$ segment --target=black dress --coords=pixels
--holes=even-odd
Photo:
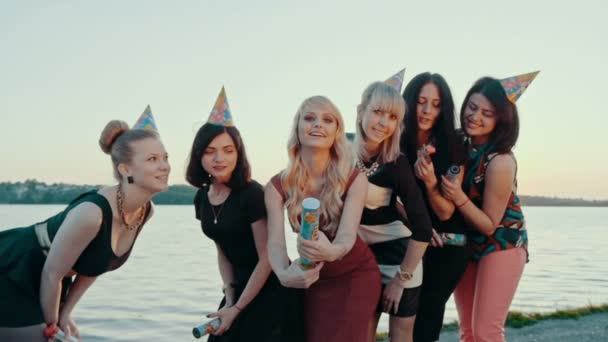
[[[195,196],[194,203],[196,216],[201,222],[203,233],[217,244],[233,267],[234,273],[234,283],[236,292],[235,303],[241,295],[259,260],[256,248],[251,224],[266,217],[263,187],[253,180],[242,189],[232,191],[223,204],[216,206],[212,209],[208,197],[209,187],[200,188]],[[237,317],[228,331],[222,336],[210,335],[208,341],[258,341],[262,342],[287,341],[300,341],[303,334],[299,291],[282,287],[275,274],[271,273],[262,289]],[[225,296],[221,302],[219,308],[225,305]],[[213,221],[217,216],[217,224]]]
[[[422,288],[418,310],[415,322],[413,338],[415,342],[430,342],[439,340],[441,329],[442,329],[446,304],[464,272],[470,258],[470,253],[466,247],[462,246],[445,245],[441,247],[434,247],[429,244],[425,253],[423,261],[424,269]],[[466,150],[460,136],[450,146],[443,149],[437,145],[437,152],[431,155],[435,174],[438,180],[437,186],[440,187],[441,181],[440,175],[444,175],[451,164],[463,165],[467,157],[465,152]],[[425,204],[431,217],[433,228],[439,233],[448,233],[467,234],[470,230],[457,208],[449,219],[441,221],[432,209],[429,196],[423,181],[418,178],[416,181],[423,195]],[[415,149],[409,148],[408,161],[413,170],[417,157]],[[402,146],[403,151],[408,146]]]
[[[80,255],[72,268],[78,274],[91,277],[95,277],[118,268],[128,259],[134,245],[124,254],[120,256],[115,255],[111,246],[112,220],[112,209],[107,199],[95,190],[81,195],[72,201],[65,210],[44,221],[28,227],[16,228],[0,232],[0,327],[20,327],[43,323],[44,319],[40,302],[40,286],[42,269],[46,260],[47,246],[41,246],[36,228],[46,233],[51,244],[68,213],[81,203],[90,202],[100,207],[102,214],[102,221],[98,233]],[[68,291],[72,280],[71,276],[63,279],[62,292],[62,301]],[[147,204],[146,219],[150,211],[150,205]]]

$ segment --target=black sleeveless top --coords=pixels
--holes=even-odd
[[[84,202],[91,202],[101,208],[102,212],[102,222],[98,233],[95,237],[84,250],[72,267],[74,271],[85,276],[95,277],[109,271],[115,270],[124,264],[129,257],[134,244],[138,236],[143,224],[139,227],[134,240],[127,252],[120,256],[115,255],[111,247],[112,219],[113,216],[111,207],[106,198],[95,190],[83,194],[79,196],[71,202],[65,210],[46,220],[49,237],[52,243],[58,230],[68,213],[75,207]],[[144,222],[146,222],[150,212],[150,204],[148,203],[146,207]]]

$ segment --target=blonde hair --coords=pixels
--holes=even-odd
[[[403,120],[406,108],[404,99],[401,96],[393,87],[383,82],[374,82],[367,87],[363,93],[360,106],[358,109],[356,129],[356,135],[353,143],[358,158],[362,160],[368,160],[372,157],[365,148],[365,142],[367,138],[362,127],[362,117],[366,109],[370,107],[374,110],[379,110],[397,115],[397,127],[391,136],[383,141],[380,146],[380,151],[377,162],[383,164],[395,161],[400,156],[400,139],[401,135],[404,130]]]
[[[160,139],[156,131],[139,129],[130,129],[126,122],[119,120],[112,120],[107,123],[100,136],[99,145],[103,152],[110,155],[113,163],[113,168],[114,178],[120,182],[123,178],[118,170],[118,165],[122,163],[126,164],[131,162],[133,157],[134,152],[131,147],[130,143],[147,138]]]
[[[313,107],[323,106],[329,108],[337,123],[337,130],[334,142],[330,149],[330,160],[322,175],[324,181],[319,199],[321,203],[320,214],[320,220],[326,225],[318,227],[330,236],[334,236],[338,227],[343,207],[342,195],[346,189],[346,185],[353,170],[353,158],[351,149],[345,135],[343,118],[336,106],[328,98],[321,96],[313,96],[303,101],[294,118],[291,132],[288,142],[288,150],[289,162],[288,167],[281,173],[281,182],[287,196],[285,204],[290,222],[295,231],[299,231],[300,225],[298,219],[301,214],[301,203],[304,198],[310,178],[310,173],[303,161],[301,153],[301,143],[298,136],[300,118]]]

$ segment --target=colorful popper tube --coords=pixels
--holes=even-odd
[[[221,322],[220,318],[214,318],[200,325],[193,328],[192,333],[195,338],[199,338],[207,334],[213,333],[213,332],[217,330]]]
[[[464,234],[450,233],[442,233],[441,236],[443,243],[447,245],[458,246],[464,246],[466,243],[466,235]]]
[[[302,202],[301,225],[300,234],[304,239],[309,240],[316,240],[317,238],[319,227],[319,216],[320,202],[317,198],[309,197],[303,200]],[[301,260],[301,268],[306,269],[313,268],[315,265],[315,263],[306,259],[302,257]]]
[[[460,166],[456,165],[451,165],[453,166],[450,166],[446,173],[446,177],[452,181],[454,181],[458,175],[461,171],[461,170]]]

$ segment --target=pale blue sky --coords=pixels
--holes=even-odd
[[[553,1],[461,1],[457,2],[365,1],[50,1],[0,1],[0,143],[2,154],[0,181],[17,181],[33,178],[48,182],[104,184],[113,183],[110,160],[97,146],[98,137],[108,119],[120,118],[132,124],[150,103],[173,166],[171,184],[184,183],[184,167],[194,134],[208,115],[221,86],[225,85],[235,121],[243,135],[256,179],[263,182],[286,165],[286,142],[294,113],[303,98],[318,94],[329,96],[341,110],[349,130],[354,128],[355,108],[365,86],[406,67],[406,82],[421,71],[441,72],[451,86],[458,108],[468,88],[481,76],[505,77],[541,69],[541,73],[518,102],[521,119],[521,134],[515,151],[519,164],[520,194],[597,198],[608,198],[608,157],[605,139],[607,123],[603,86],[608,75],[608,25],[605,19],[608,7],[604,1],[579,1],[560,4]]]

